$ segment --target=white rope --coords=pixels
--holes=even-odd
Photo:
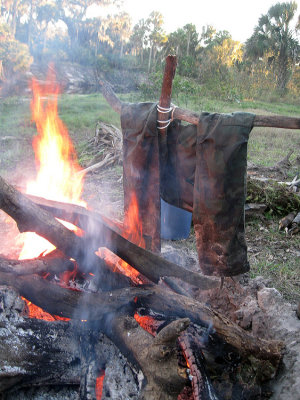
[[[166,108],[162,107],[159,105],[157,105],[157,110],[161,113],[170,113],[168,112],[172,111],[172,105],[170,108]]]
[[[161,114],[166,114],[171,112],[171,118],[167,120],[163,121],[159,120],[156,121],[161,124],[165,124],[164,126],[158,127],[156,128],[162,130],[162,129],[166,129],[170,124],[173,121],[174,117],[174,112],[177,107],[177,106],[171,103],[171,104],[170,108],[166,108],[162,107],[159,105],[157,105],[157,108],[158,112],[163,113]]]
[[[156,121],[162,123],[166,123],[166,125],[159,127],[156,128],[161,130],[164,129],[165,129],[169,126],[172,121],[171,118],[170,120],[164,121]]]

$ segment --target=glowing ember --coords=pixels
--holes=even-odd
[[[52,321],[59,320],[68,321],[71,319],[58,316],[55,316],[50,314],[46,312],[41,308],[33,304],[25,298],[23,296],[22,298],[26,303],[28,310],[28,314],[27,312],[28,317],[38,319],[42,319],[48,321]]]
[[[141,316],[140,314],[136,313],[134,314],[134,318],[141,327],[149,333],[154,336],[156,336],[157,328],[158,330],[159,326],[164,322],[160,321],[159,321],[152,317],[147,315]]]
[[[33,97],[31,105],[33,121],[36,123],[38,134],[34,139],[33,144],[38,172],[36,180],[27,184],[26,193],[54,200],[86,206],[86,203],[80,199],[83,185],[83,174],[77,174],[80,170],[77,160],[75,150],[69,137],[67,129],[58,116],[57,107],[57,98],[59,93],[59,89],[55,82],[54,76],[48,76],[47,82],[53,82],[47,86],[41,87],[35,79],[32,83]],[[18,259],[30,259],[49,252],[56,248],[46,240],[33,233],[26,233],[21,235],[25,243]],[[76,227],[71,224],[64,223],[68,228],[76,231]]]
[[[97,400],[101,400],[102,396],[103,388],[103,384],[105,376],[105,371],[103,370],[101,370],[99,375],[96,379],[95,391],[96,399]]]

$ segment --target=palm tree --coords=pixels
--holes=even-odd
[[[300,46],[298,41],[295,37],[294,31],[290,26],[297,9],[297,3],[293,0],[292,2],[278,3],[271,7],[267,14],[261,16],[252,36],[246,41],[245,57],[257,61],[267,55],[268,66],[273,66],[273,70],[276,78],[277,87],[282,94],[286,91],[286,87],[291,77],[293,67],[299,58],[300,52]]]

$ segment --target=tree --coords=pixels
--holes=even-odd
[[[155,66],[156,56],[157,52],[167,40],[167,38],[163,29],[163,25],[164,23],[162,14],[154,10],[149,16],[146,21],[148,34],[148,42],[150,46],[150,50],[148,64],[148,72],[150,72],[152,64],[152,62]]]
[[[59,18],[66,24],[68,30],[68,34],[70,39],[71,48],[78,46],[79,39],[80,33],[80,29],[84,28],[84,24],[87,19],[87,12],[90,6],[95,6],[99,6],[98,7],[115,3],[116,0],[60,0],[56,0],[57,9],[59,14]]]
[[[131,46],[135,49],[135,55],[140,57],[140,61],[142,65],[144,61],[144,46],[146,45],[147,37],[146,39],[147,27],[146,20],[142,19],[138,21],[138,22],[133,28],[133,30],[130,38],[130,42]]]
[[[216,78],[224,80],[228,75],[229,70],[242,60],[243,52],[243,47],[241,43],[232,39],[228,31],[217,31],[213,26],[207,26],[202,28],[202,33],[200,37],[200,41],[202,45],[199,51],[199,72],[200,77],[203,82],[209,79],[215,80]]]
[[[10,77],[13,73],[26,71],[29,67],[32,61],[27,45],[21,43],[14,38],[8,25],[4,24],[0,24],[0,78],[3,82]]]
[[[293,68],[299,58],[300,50],[300,46],[290,25],[295,15],[297,8],[297,3],[293,0],[292,2],[278,3],[271,7],[267,14],[261,16],[252,36],[246,41],[245,57],[255,62],[265,57],[268,68],[273,67],[273,71],[276,78],[277,87],[281,93],[285,92],[288,83],[292,75]]]
[[[109,28],[110,28],[110,36],[112,37],[112,41],[116,44],[114,45],[119,44],[120,48],[120,58],[123,58],[124,44],[128,40],[131,34],[131,19],[128,13],[122,12],[112,17],[111,20]]]

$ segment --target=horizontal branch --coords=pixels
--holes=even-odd
[[[256,115],[255,117],[253,127],[272,127],[277,128],[296,129],[300,129],[300,118],[292,117],[280,116],[276,116]],[[105,99],[109,103],[113,110],[120,114],[121,114],[122,106],[124,104],[117,96],[114,92],[110,84],[103,80],[98,83],[100,83],[101,91]],[[174,113],[174,119],[177,119],[185,121],[189,123],[197,125],[201,114],[194,112],[176,106]]]

